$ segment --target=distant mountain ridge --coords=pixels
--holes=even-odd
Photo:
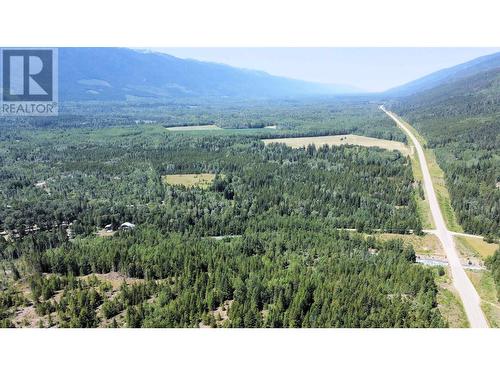
[[[444,84],[450,84],[472,76],[492,70],[500,67],[500,52],[494,54],[483,56],[467,62],[445,69],[433,73],[403,85],[387,90],[384,95],[395,97],[396,96],[407,96],[417,94],[434,88]]]
[[[140,99],[167,99],[196,97],[243,98],[295,97],[313,95],[328,95],[345,93],[349,91],[347,87],[314,83],[274,76],[264,72],[237,68],[226,65],[179,58],[162,53],[141,51],[123,48],[59,48],[59,95],[62,101],[80,101],[91,100],[106,101],[113,100],[118,101]]]
[[[444,116],[463,116],[468,117],[480,115],[490,115],[496,113],[500,113],[500,66],[471,75],[466,75],[462,78],[456,78],[448,80],[437,86],[406,96],[395,97],[390,100],[393,106],[403,113],[419,112],[423,116],[429,117]]]

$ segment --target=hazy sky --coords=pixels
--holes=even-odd
[[[480,56],[500,51],[500,48],[153,48],[159,51],[183,58],[191,58],[199,60],[223,63],[237,67],[262,70],[271,74],[310,81],[348,85],[369,91],[381,91],[402,84],[438,70],[464,62]]]

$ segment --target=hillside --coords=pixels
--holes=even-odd
[[[384,94],[394,97],[407,96],[424,92],[442,85],[451,84],[473,76],[482,73],[488,72],[500,68],[500,52],[494,54],[480,57],[462,64],[438,71],[403,85],[391,89],[385,92]]]
[[[59,88],[61,101],[95,100],[106,101],[112,100],[117,101],[139,99],[165,99],[199,97],[267,98],[278,97],[291,97],[339,93],[346,90],[345,88],[330,86],[273,76],[263,72],[236,68],[225,65],[178,58],[166,54],[138,51],[121,48],[60,48],[59,53]]]
[[[499,112],[500,98],[500,66],[487,71],[482,72],[457,80],[452,80],[430,89],[406,97],[399,101],[405,104],[405,110],[410,111],[416,111],[421,110],[428,114],[428,116],[433,117],[440,115],[465,115],[469,116],[491,114]]]
[[[466,70],[458,67],[450,69],[457,72],[454,78],[450,78],[443,84],[410,96],[395,99],[389,105],[394,111],[407,119],[428,140],[428,146],[434,149],[439,164],[445,172],[447,185],[451,193],[452,203],[461,225],[468,232],[500,237],[500,140],[500,66],[458,79],[458,75],[465,75]],[[471,67],[468,71],[500,61],[500,54],[490,56],[481,59],[479,64],[463,64]]]

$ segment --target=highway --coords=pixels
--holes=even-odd
[[[436,228],[435,233],[441,242],[443,246],[450,267],[454,287],[458,292],[463,304],[467,317],[472,328],[487,328],[488,324],[480,306],[481,300],[473,285],[465,272],[463,267],[460,261],[453,237],[453,233],[449,231],[445,223],[435,192],[423,149],[417,138],[413,134],[407,126],[402,122],[392,113],[388,111],[382,106],[379,107],[406,133],[413,143],[416,149],[423,175],[424,187]]]

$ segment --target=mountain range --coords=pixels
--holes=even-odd
[[[59,48],[59,95],[62,101],[90,101],[159,100],[184,98],[209,97],[213,98],[254,99],[297,97],[325,95],[351,95],[361,92],[355,88],[339,85],[328,85],[275,76],[261,71],[237,68],[227,65],[180,58],[162,53],[121,48]],[[453,95],[457,95],[484,89],[494,82],[500,67],[500,53],[481,57],[453,67],[441,70],[416,80],[375,95],[385,98],[400,98],[413,96],[425,93],[425,97],[435,100]]]
[[[458,65],[448,69],[442,70],[384,93],[386,99],[403,104],[404,112],[419,112],[426,113],[430,116],[444,115],[449,116],[467,115],[466,117],[477,115],[486,115],[497,113],[500,107],[500,52],[492,55],[484,56],[466,63]]]
[[[103,101],[109,100],[160,99],[200,97],[263,98],[342,94],[356,91],[349,87],[314,83],[274,76],[261,71],[236,68],[226,65],[179,58],[161,53],[120,48],[59,48],[59,96],[64,101],[96,100]]]
[[[438,71],[400,86],[387,90],[383,95],[395,96],[399,97],[417,94],[425,91],[430,90],[442,85],[455,84],[463,80],[474,81],[473,77],[477,75],[486,74],[500,68],[500,52],[494,54],[483,56],[459,65],[444,69]]]

